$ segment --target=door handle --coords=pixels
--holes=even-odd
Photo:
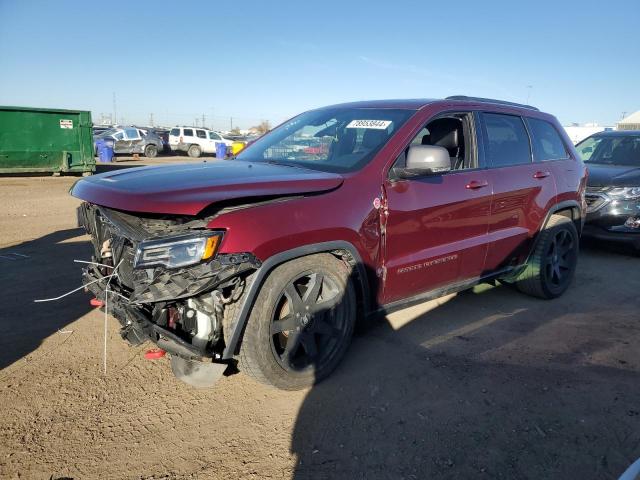
[[[473,190],[481,188],[486,187],[488,186],[488,182],[485,180],[482,181],[472,180],[464,187],[467,189],[471,189]]]
[[[550,172],[546,171],[537,171],[533,176],[533,178],[540,179],[542,179],[548,177],[550,174]]]

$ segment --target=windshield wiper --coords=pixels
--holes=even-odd
[[[291,163],[273,160],[267,160],[266,163],[274,165],[278,165],[290,167],[295,168],[304,168],[297,165]]]

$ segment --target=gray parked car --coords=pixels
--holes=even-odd
[[[151,158],[156,157],[158,153],[164,150],[162,138],[152,129],[144,129],[132,126],[130,127],[119,127],[108,130],[94,137],[94,149],[97,150],[96,141],[101,139],[112,144],[115,154],[144,154],[144,156]]]

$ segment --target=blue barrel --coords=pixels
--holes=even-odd
[[[100,153],[102,149],[103,149],[105,144],[105,140],[103,139],[96,139],[95,142],[96,152],[97,156],[100,156]]]
[[[99,160],[102,162],[112,162],[114,154],[113,152],[113,148],[112,144],[104,143],[100,151],[99,152]]]
[[[221,142],[216,142],[216,158],[223,159],[226,157],[226,144]]]

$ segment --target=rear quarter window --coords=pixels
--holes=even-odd
[[[179,136],[180,134],[180,129],[176,128],[175,128],[171,130],[170,133],[171,136]]]
[[[486,151],[491,167],[497,168],[501,167],[531,163],[531,153],[529,140],[529,136],[525,128],[523,121],[520,116],[502,114],[488,113],[482,114]]]
[[[526,119],[531,134],[532,146],[534,161],[538,162],[555,160],[569,158],[564,144],[556,128],[550,123],[544,120],[530,118]]]

